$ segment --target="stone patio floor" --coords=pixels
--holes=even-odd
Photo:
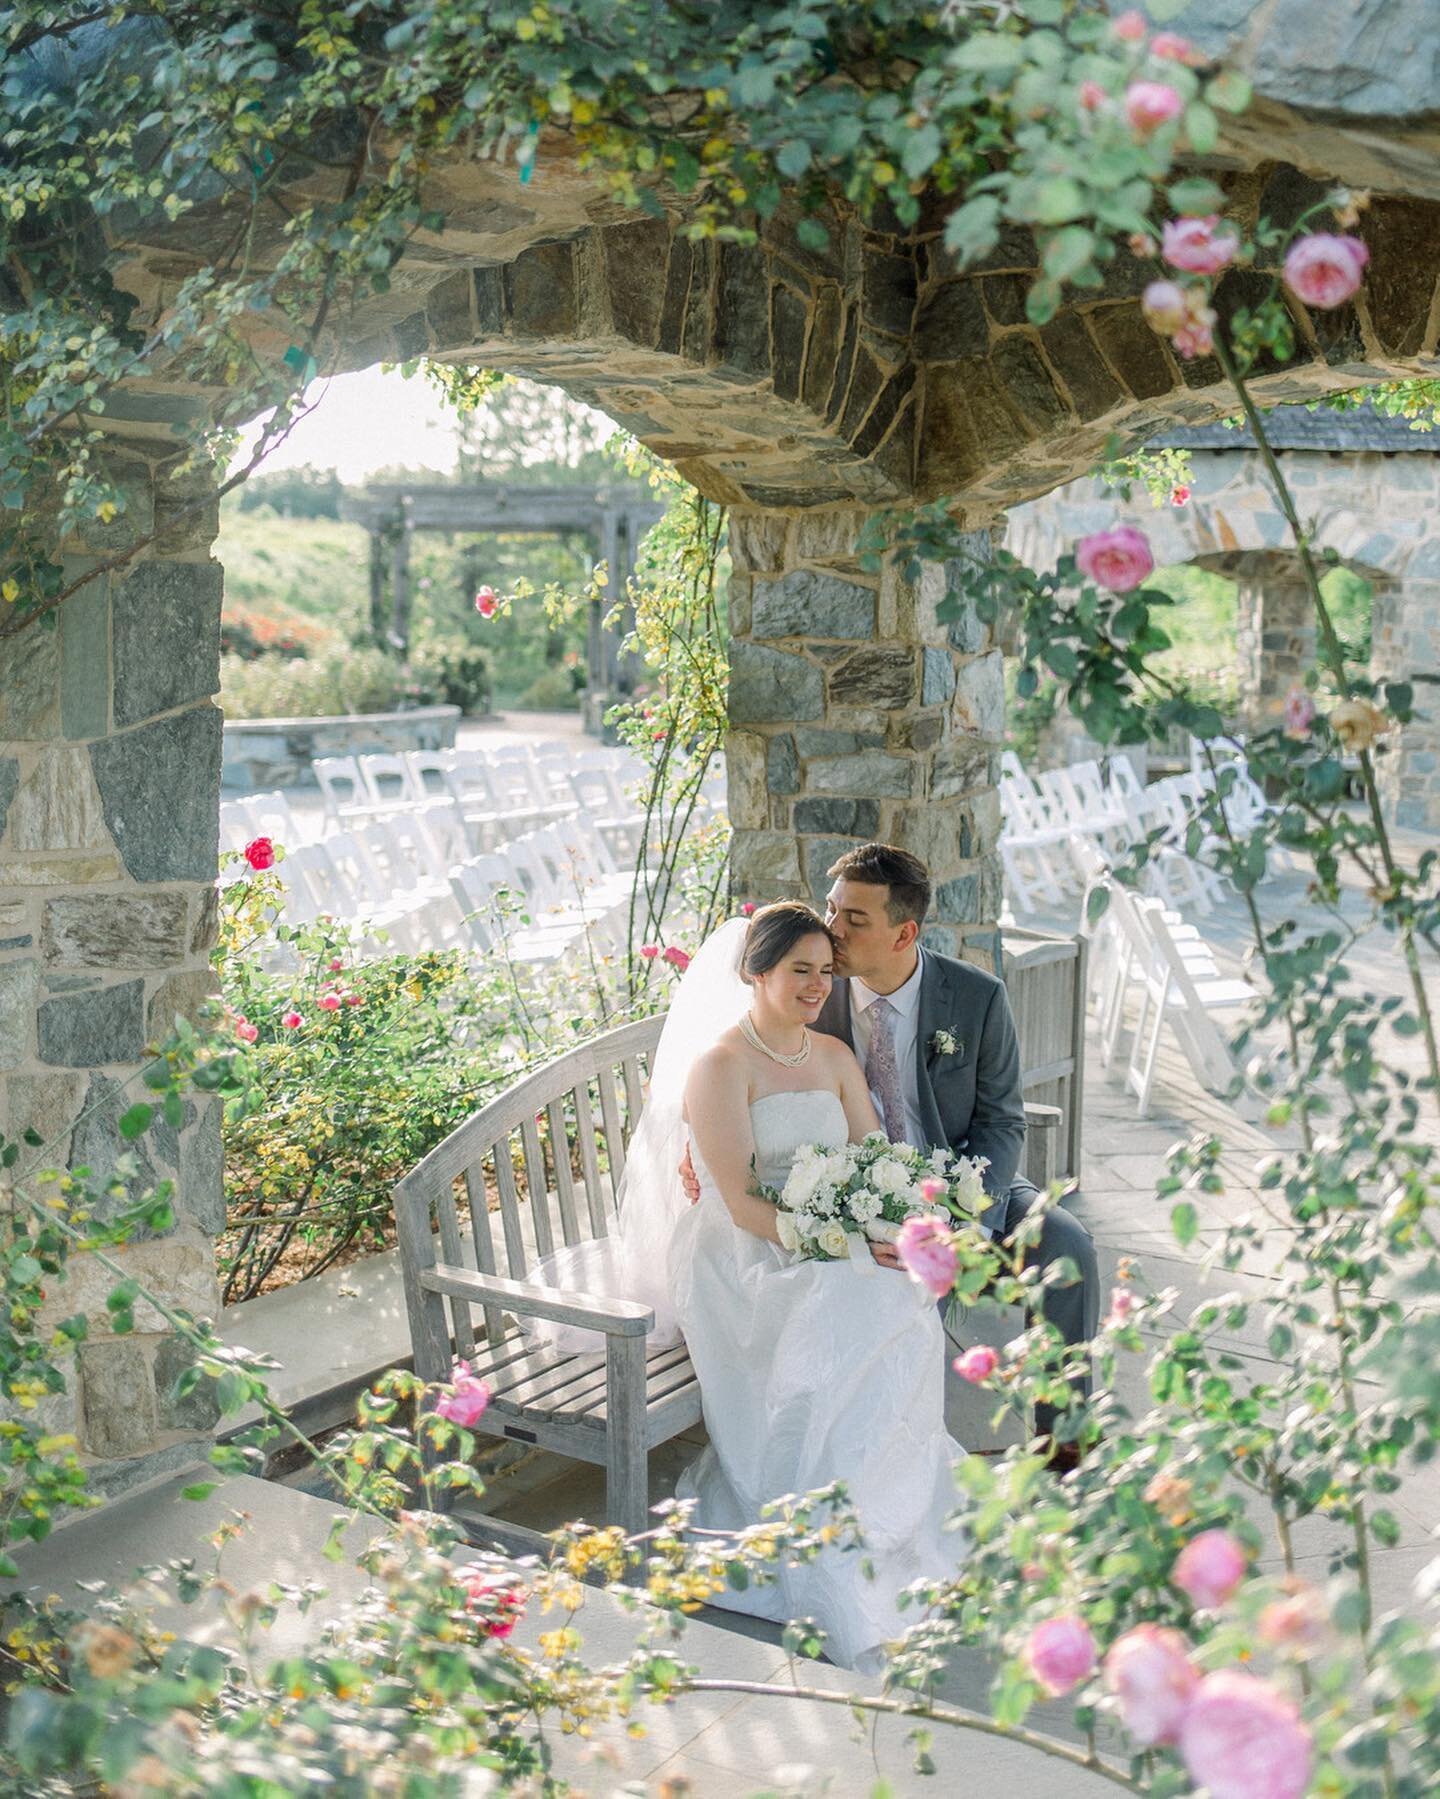
[[[694,1695],[646,1715],[648,1734],[638,1742],[606,1728],[588,1743],[563,1739],[559,1763],[589,1792],[725,1798],[740,1794],[869,1796],[883,1773],[895,1794],[968,1792],[1002,1783],[1009,1799],[1091,1799],[1109,1784],[1020,1747],[968,1732],[937,1732],[935,1778],[911,1773],[904,1720],[884,1719],[872,1737],[857,1741],[845,1708],[738,1693]],[[1253,1108],[1204,1093],[1172,1044],[1163,1048],[1151,1117],[1141,1120],[1117,1070],[1102,1071],[1092,1030],[1085,1091],[1085,1150],[1079,1196],[1071,1202],[1097,1238],[1106,1285],[1120,1256],[1135,1258],[1151,1286],[1175,1289],[1177,1316],[1220,1291],[1264,1291],[1264,1265],[1228,1273],[1207,1271],[1203,1255],[1225,1221],[1264,1209],[1256,1164],[1283,1143]],[[253,1527],[228,1554],[235,1584],[275,1575],[278,1544],[287,1578],[311,1573],[330,1589],[327,1616],[356,1590],[359,1574],[314,1559],[333,1507],[319,1492],[248,1480],[229,1482],[199,1508],[178,1499],[183,1476],[65,1528],[26,1563],[46,1587],[179,1554],[185,1542],[199,1542],[228,1506],[250,1512]],[[283,1328],[268,1326],[258,1305],[229,1315],[227,1331],[257,1348],[275,1347],[290,1364],[280,1386],[299,1397],[315,1380],[294,1365],[302,1343],[305,1368],[353,1364],[355,1320],[395,1301],[379,1268],[371,1289],[346,1270],[354,1295],[328,1296],[319,1319],[301,1320],[293,1295]],[[493,1481],[486,1502],[498,1514],[542,1531],[577,1516],[603,1515],[602,1471],[537,1453]],[[793,1676],[774,1627],[708,1608],[687,1631],[685,1653],[710,1677],[787,1684]],[[1408,1478],[1392,1504],[1402,1528],[1397,1546],[1374,1551],[1378,1603],[1387,1610],[1407,1604],[1415,1577],[1437,1554],[1432,1535],[1440,1515],[1440,1460]],[[1171,1144],[1197,1131],[1221,1133],[1225,1192],[1195,1196],[1203,1217],[1199,1242],[1187,1253],[1177,1248],[1153,1186]],[[579,1620],[592,1660],[620,1657],[635,1638],[635,1621],[607,1594],[590,1590]],[[1404,992],[1404,971],[1392,940],[1373,932],[1358,941],[1349,958],[1358,983],[1373,992]],[[1228,968],[1239,969],[1247,940],[1244,911],[1234,899],[1197,923]],[[975,1448],[994,1444],[978,1395],[951,1376],[946,1411],[953,1434]],[[1321,1580],[1344,1539],[1337,1525],[1312,1519],[1295,1531],[1304,1573]],[[973,1654],[951,1669],[942,1697],[984,1715],[989,1669]],[[652,1497],[664,1497],[704,1437],[696,1432],[652,1456]],[[1266,883],[1263,898],[1267,919],[1303,913],[1306,882],[1301,873],[1281,873]],[[1015,1315],[978,1311],[965,1324],[967,1339],[1003,1343],[1015,1328]],[[850,1690],[854,1678],[824,1664],[792,1668],[800,1683],[831,1692]],[[1274,1362],[1256,1324],[1234,1334],[1230,1347],[1261,1369]],[[1121,1389],[1138,1409],[1145,1404],[1142,1357],[1125,1366]],[[1033,1715],[1034,1727],[1067,1736],[1065,1708],[1055,1705]],[[1074,916],[1025,919],[1040,928],[1074,930]],[[1347,892],[1343,912],[1358,917],[1364,895]],[[1395,1060],[1414,1057],[1414,1045],[1396,1038]],[[530,1641],[543,1625],[532,1617],[521,1629]]]

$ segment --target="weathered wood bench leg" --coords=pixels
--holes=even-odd
[[[607,1337],[607,1520],[633,1535],[648,1528],[648,1459],[646,1443],[646,1338],[640,1335],[618,1336]]]
[[[1025,1102],[1026,1134],[1024,1152],[1024,1175],[1043,1193],[1056,1177],[1059,1127],[1063,1123],[1061,1109],[1033,1102]]]

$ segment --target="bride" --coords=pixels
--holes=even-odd
[[[874,1246],[867,1261],[804,1261],[779,1246],[775,1208],[755,1192],[757,1183],[782,1187],[796,1153],[805,1145],[840,1146],[881,1128],[861,1067],[846,1044],[810,1030],[831,990],[834,945],[824,923],[808,906],[787,900],[725,925],[704,944],[678,987],[654,1063],[649,1095],[630,1153],[615,1237],[561,1251],[535,1271],[540,1279],[644,1300],[657,1314],[651,1345],[683,1336],[698,1377],[709,1444],[681,1476],[676,1496],[695,1500],[694,1524],[729,1533],[757,1525],[768,1501],[844,1482],[866,1548],[826,1548],[812,1561],[779,1566],[774,1583],[723,1592],[713,1604],[777,1621],[811,1617],[823,1628],[830,1659],[869,1674],[884,1665],[883,1645],[906,1627],[896,1597],[909,1583],[952,1572],[964,1553],[960,1539],[943,1528],[954,1501],[953,1463],[963,1452],[944,1430],[944,1336],[935,1300],[899,1268],[892,1246]],[[698,1204],[686,1205],[676,1167],[687,1140],[701,1185]]]

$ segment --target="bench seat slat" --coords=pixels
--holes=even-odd
[[[607,1376],[606,1364],[602,1356],[573,1357],[570,1370],[561,1385],[545,1384],[532,1392],[528,1382],[524,1387],[512,1388],[507,1385],[505,1397],[514,1403],[530,1405],[544,1392],[546,1408],[561,1412],[584,1412],[605,1395]],[[682,1344],[665,1349],[652,1350],[647,1357],[647,1384],[677,1365],[689,1370],[689,1356]]]

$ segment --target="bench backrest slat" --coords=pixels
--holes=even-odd
[[[624,1169],[626,1142],[623,1130],[614,1067],[602,1066],[597,1072],[596,1081],[599,1091],[601,1113],[609,1159],[609,1186],[612,1197],[616,1192]]]
[[[480,1272],[495,1275],[498,1271],[483,1168],[477,1164],[466,1170],[464,1175],[477,1268]],[[487,1308],[485,1312],[486,1335],[493,1344],[500,1338],[500,1314],[498,1309]],[[464,1306],[464,1311],[468,1320],[470,1307]]]
[[[555,1187],[560,1215],[562,1239],[567,1246],[581,1241],[582,1231],[577,1214],[574,1181],[571,1165],[571,1139],[568,1132],[565,1107],[561,1096],[549,1101],[546,1108],[550,1131],[550,1141],[554,1167]]]
[[[589,1079],[573,1088],[579,1156],[590,1224],[590,1235],[597,1238],[608,1237],[608,1220],[609,1206],[601,1187],[598,1150],[594,1125]]]
[[[452,1191],[452,1202],[437,1207],[437,1221],[442,1253],[447,1263],[463,1267],[464,1262],[458,1218]],[[451,1300],[450,1307],[457,1357],[467,1358],[474,1354],[475,1339],[468,1305]]]
[[[555,1247],[551,1222],[546,1164],[535,1120],[532,1115],[522,1122],[521,1135],[528,1202],[533,1220],[537,1250],[541,1257],[550,1255]]]
[[[518,1192],[515,1181],[510,1141],[507,1135],[494,1146],[492,1153],[496,1187],[499,1196],[501,1221],[505,1244],[508,1277],[515,1280],[524,1280],[527,1270],[527,1261],[520,1216]]]

